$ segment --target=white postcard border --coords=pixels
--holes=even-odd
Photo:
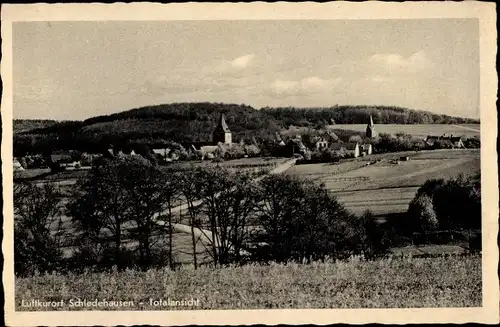
[[[2,247],[5,260],[3,275],[5,294],[6,324],[11,326],[48,325],[130,325],[139,324],[184,325],[195,324],[212,325],[267,324],[396,323],[463,323],[468,322],[499,323],[498,249],[497,245],[498,221],[498,181],[496,145],[497,127],[496,95],[498,82],[495,67],[496,50],[496,17],[494,4],[477,2],[416,2],[394,3],[375,2],[353,3],[346,2],[316,3],[269,3],[255,2],[251,3],[193,3],[164,5],[147,3],[125,4],[56,4],[2,5],[2,54],[1,73],[3,81],[2,111],[2,153],[4,236]],[[239,20],[298,19],[411,19],[416,18],[477,18],[480,28],[480,63],[481,155],[483,218],[483,308],[380,309],[246,310],[154,311],[132,311],[14,312],[13,233],[12,181],[12,23],[17,21],[136,20]]]

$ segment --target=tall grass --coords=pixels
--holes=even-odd
[[[133,301],[135,310],[196,309],[246,309],[269,308],[349,308],[468,307],[481,305],[481,256],[476,256],[462,257],[410,258],[386,259],[370,262],[358,260],[305,264],[290,263],[282,264],[234,266],[215,269],[207,266],[195,270],[189,267],[174,271],[163,269],[144,272],[133,270],[63,275],[55,274],[16,279],[16,305],[18,310],[34,310],[20,307],[21,300],[66,301],[77,298],[90,300],[98,299]],[[168,300],[199,299],[200,307],[155,307],[150,305],[150,298]],[[68,310],[67,306],[48,310]]]

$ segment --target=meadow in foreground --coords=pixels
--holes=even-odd
[[[294,308],[398,308],[421,307],[472,307],[481,305],[481,256],[456,257],[450,256],[434,258],[397,258],[372,261],[352,260],[348,262],[314,262],[310,264],[282,264],[234,266],[215,269],[211,267],[201,267],[196,270],[186,267],[176,271],[164,269],[143,272],[132,270],[63,275],[49,274],[16,279],[16,310],[26,310],[20,307],[21,300],[66,301],[77,298],[89,300],[100,299],[134,301],[134,307],[125,310],[224,309]],[[150,306],[150,299],[168,300],[199,299],[199,306],[178,307]],[[65,307],[47,310],[70,310]],[[88,311],[97,308],[80,308]]]

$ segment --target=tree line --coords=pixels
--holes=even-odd
[[[17,157],[29,153],[50,153],[55,150],[66,150],[71,149],[86,152],[104,149],[110,145],[138,140],[150,146],[158,143],[175,141],[186,146],[194,142],[210,142],[219,116],[223,113],[236,141],[245,140],[249,141],[253,137],[260,142],[274,139],[276,133],[291,126],[305,126],[313,128],[321,128],[332,123],[343,124],[367,124],[369,115],[373,116],[376,124],[386,124],[395,123],[402,124],[429,123],[440,124],[479,123],[473,119],[453,117],[396,107],[338,106],[326,108],[265,108],[258,110],[246,105],[214,103],[175,103],[134,109],[110,115],[99,116],[82,121],[69,121],[46,124],[33,124],[34,129],[20,131],[14,135],[14,148]]]
[[[389,246],[395,246],[397,237],[433,236],[445,240],[444,233],[470,231],[478,232],[471,247],[480,250],[481,208],[481,190],[480,175],[427,181],[417,192],[404,217],[380,226],[369,211],[359,216],[352,214],[330,194],[324,185],[286,175],[264,175],[240,170],[230,171],[220,167],[165,167],[152,165],[146,160],[125,157],[121,159],[102,158],[95,162],[89,174],[75,185],[63,191],[51,183],[38,185],[32,182],[19,182],[14,185],[15,227],[14,231],[15,271],[18,276],[32,275],[37,272],[77,272],[87,269],[95,270],[135,268],[145,270],[154,267],[168,267],[175,270],[181,264],[222,266],[230,264],[242,265],[251,262],[307,262],[329,258],[341,260],[357,254],[372,259],[384,255]]]
[[[181,262],[178,244],[180,235],[177,229],[189,230],[189,245],[183,250],[195,268],[203,264],[218,266],[251,262],[322,260],[327,258],[343,259],[355,254],[374,257],[383,251],[371,219],[361,219],[348,212],[327,190],[324,185],[319,185],[285,175],[262,176],[240,171],[230,172],[221,167],[180,169],[155,166],[130,158],[123,160],[103,158],[93,166],[88,176],[78,182],[69,195],[62,196],[54,184],[16,183],[15,188],[15,268],[17,275],[29,275],[39,271],[80,271],[84,269],[102,270],[115,266],[121,269],[132,267],[143,269],[165,266],[175,269]],[[63,253],[73,246],[70,255]]]
[[[367,124],[371,114],[376,124],[475,124],[480,123],[478,119],[456,117],[419,110],[414,110],[393,106],[335,106],[323,108],[296,108],[292,107],[272,108],[263,108],[262,111],[283,123],[284,126],[322,126],[336,124]]]

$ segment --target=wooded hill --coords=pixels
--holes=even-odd
[[[34,119],[15,119],[13,122],[13,133],[17,133],[31,131],[31,130],[44,128],[55,124],[58,122],[54,120]]]
[[[61,122],[43,121],[39,124],[31,124],[34,128],[27,128],[29,120],[14,121],[15,128],[14,143],[15,155],[22,155],[27,152],[36,153],[49,153],[58,149],[74,149],[84,151],[102,150],[112,144],[117,145],[131,141],[155,146],[173,141],[184,144],[195,142],[211,142],[213,130],[221,113],[225,114],[227,122],[233,134],[233,140],[237,142],[244,137],[247,141],[254,137],[258,140],[273,138],[275,133],[291,125],[318,128],[330,123],[334,120],[336,124],[349,123],[367,123],[369,115],[373,115],[376,124],[444,123],[448,124],[479,123],[472,119],[453,117],[394,107],[342,106],[323,108],[265,108],[258,110],[246,105],[214,103],[174,103],[134,109],[114,114],[94,117],[83,121],[69,121]]]
[[[311,124],[322,125],[334,123],[338,124],[364,124],[368,123],[368,117],[372,114],[375,124],[478,124],[479,120],[468,118],[454,117],[446,115],[432,113],[428,111],[412,110],[405,108],[390,106],[335,106],[324,108],[296,108],[292,107],[278,108],[263,108],[262,111],[276,119],[286,126],[292,125],[297,126],[307,126]]]

